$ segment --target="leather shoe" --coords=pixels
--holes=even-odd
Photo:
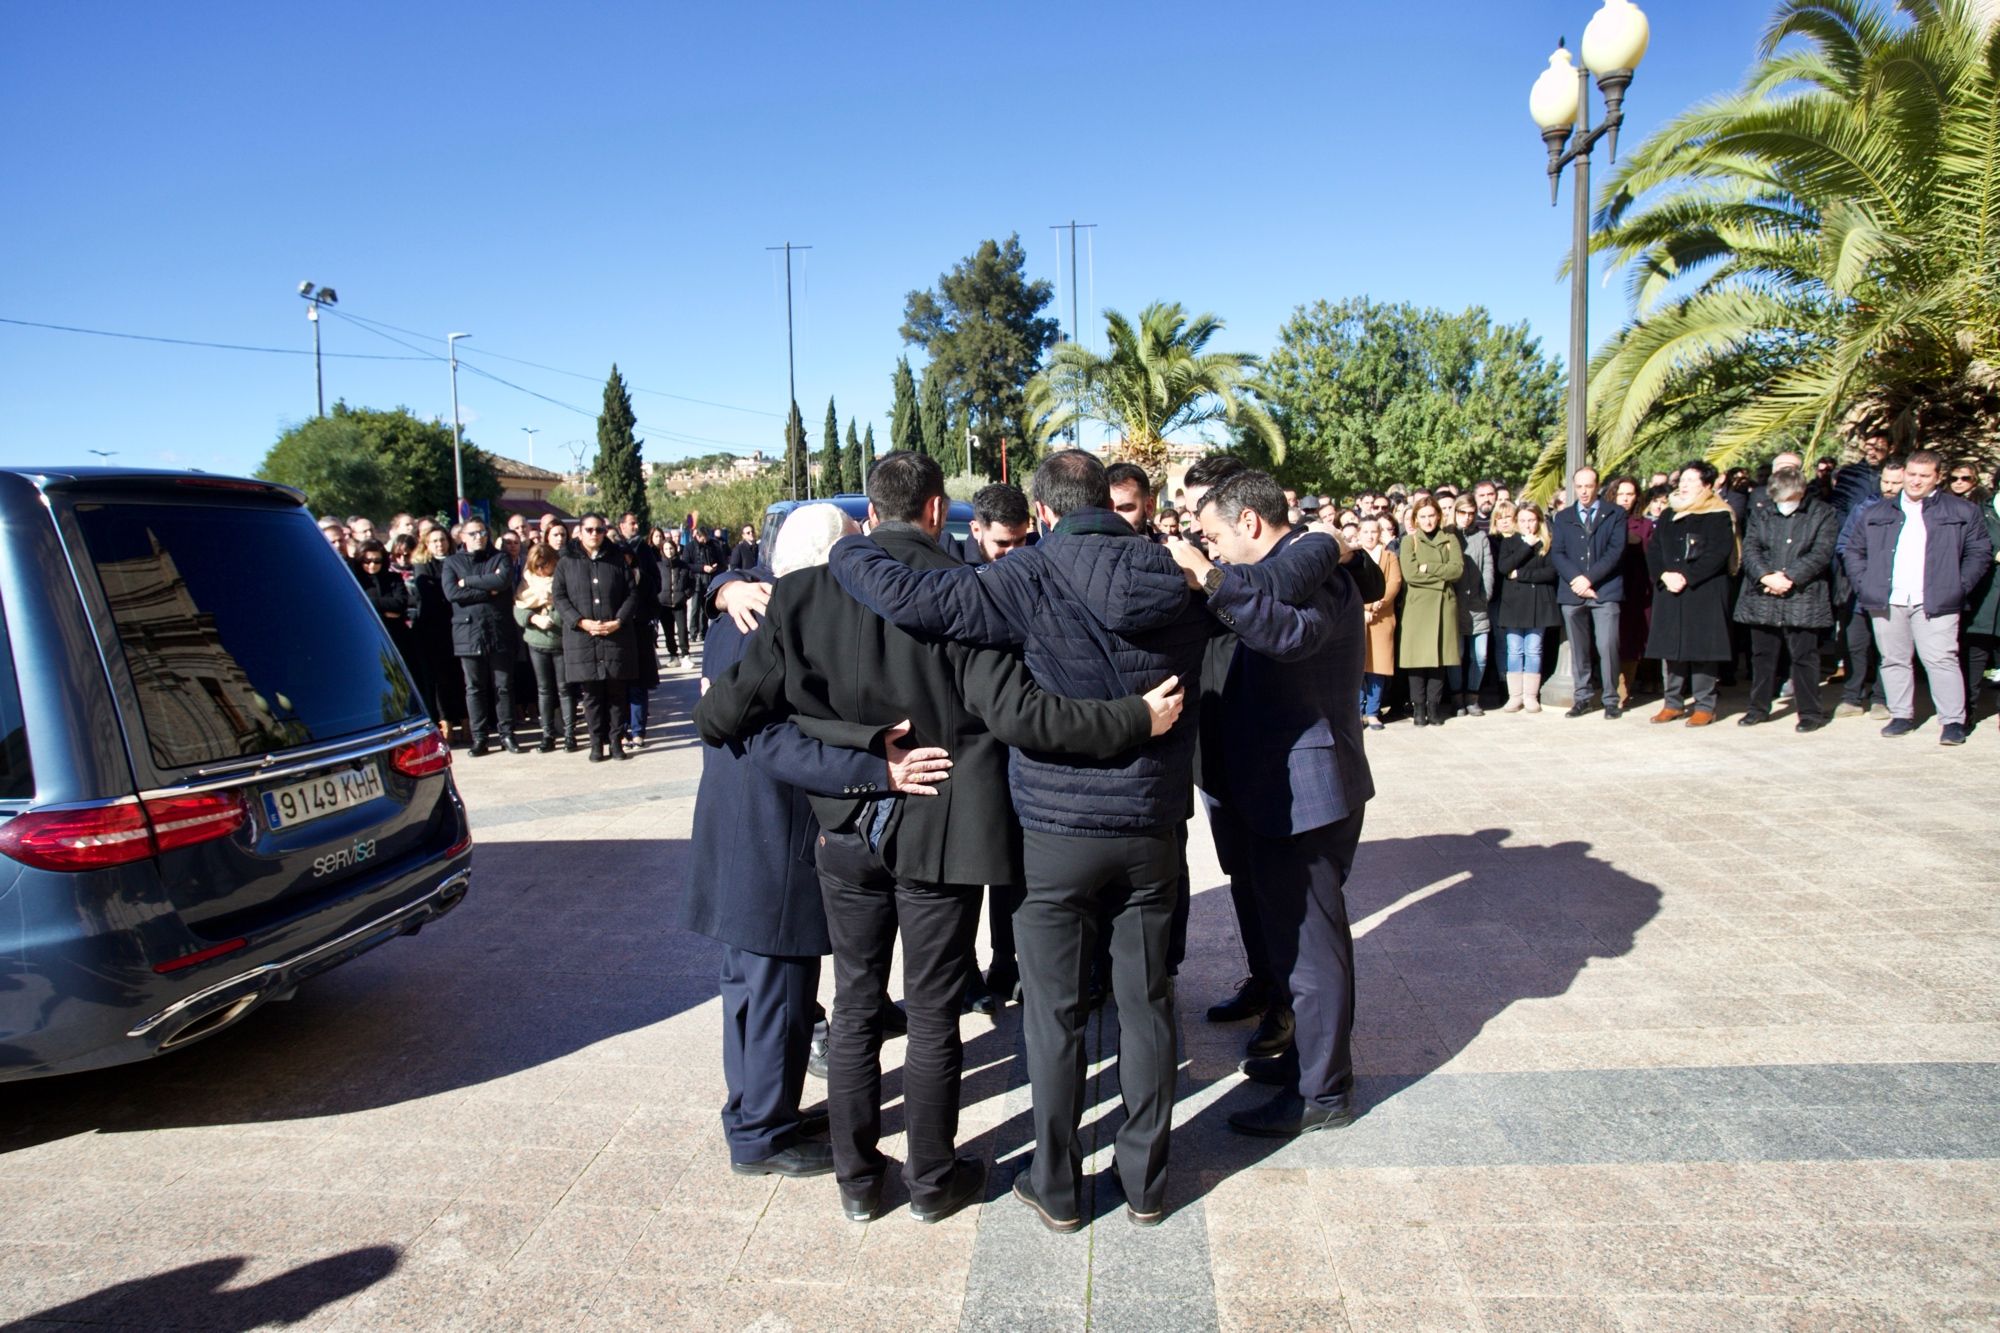
[[[827,1064],[828,1050],[826,1039],[817,1037],[811,1043],[807,1065],[807,1072],[814,1077],[825,1081],[828,1077],[828,1068]]]
[[[1579,718],[1597,709],[1596,701],[1577,701],[1566,711],[1565,716],[1569,718]]]
[[[988,970],[984,978],[984,983],[987,989],[1000,999],[1002,1004],[1019,1003],[1022,998],[1022,988],[1020,980],[1016,972],[995,967]]]
[[[517,755],[525,752],[512,734],[505,734],[501,739],[501,745],[508,753]]]
[[[1603,714],[1606,720],[1618,720],[1622,715],[1624,710],[1622,706],[1610,703],[1606,703],[1603,708]]]
[[[1235,1022],[1262,1015],[1268,1004],[1268,989],[1256,978],[1244,978],[1232,998],[1210,1006],[1206,1012],[1207,1021],[1214,1023]]]
[[[488,746],[483,739],[477,739],[472,742],[468,752],[470,757],[476,758],[485,756],[488,752]]]
[[[934,1202],[921,1205],[913,1198],[910,1207],[911,1214],[919,1223],[934,1224],[950,1216],[982,1193],[987,1179],[987,1165],[979,1159],[959,1157],[955,1161],[940,1198]]]
[[[1714,723],[1716,719],[1716,714],[1709,710],[1697,708],[1688,716],[1685,725],[1691,727],[1705,727]]]
[[[867,1223],[881,1216],[884,1185],[882,1180],[878,1179],[859,1190],[851,1190],[845,1183],[839,1187],[843,1214],[850,1221]]]
[[[1823,728],[1828,725],[1828,719],[1823,718],[1801,718],[1795,725],[1795,730],[1802,733],[1810,733]]]
[[[1666,724],[1681,720],[1688,715],[1685,710],[1669,705],[1661,708],[1650,720],[1653,724]]]
[[[1244,1059],[1238,1064],[1239,1071],[1250,1081],[1284,1089],[1296,1088],[1299,1071],[1296,1049],[1277,1055]]]
[[[995,1015],[1003,1002],[987,985],[975,970],[969,978],[961,1004],[962,1012],[990,1016]]]
[[[828,1143],[803,1140],[794,1143],[759,1161],[745,1163],[731,1161],[732,1173],[744,1175],[777,1175],[792,1178],[802,1178],[830,1174],[834,1169],[832,1149]]]
[[[1348,1096],[1343,1094],[1334,1108],[1327,1108],[1305,1102],[1302,1098],[1287,1094],[1274,1099],[1263,1106],[1228,1116],[1227,1123],[1233,1131],[1256,1137],[1289,1138],[1327,1128],[1340,1128],[1352,1123],[1354,1118]]]
[[[1046,1228],[1060,1234],[1074,1233],[1082,1227],[1082,1218],[1058,1218],[1050,1214],[1033,1192],[1029,1171],[1025,1166],[1013,1181],[1012,1193],[1019,1200],[1033,1210]]]
[[[556,743],[554,737],[549,735],[544,735],[534,749],[539,753],[549,753],[555,751]]]
[[[564,752],[573,753],[577,752],[579,745],[577,738],[574,734],[565,734],[563,741]]]
[[[618,760],[628,760],[632,757],[630,752],[620,740],[614,738],[610,746],[611,758]]]
[[[1275,1007],[1266,1011],[1246,1046],[1246,1057],[1257,1058],[1277,1056],[1293,1047],[1295,1032],[1295,1016],[1290,1008]]]
[[[1769,721],[1771,716],[1763,713],[1749,712],[1739,718],[1738,725],[1742,727],[1756,726]]]

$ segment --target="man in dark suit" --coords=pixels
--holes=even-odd
[[[1132,1221],[1143,1226],[1163,1221],[1176,1059],[1168,952],[1182,855],[1178,829],[1189,813],[1194,727],[1186,722],[1125,756],[1097,762],[1017,748],[1008,771],[1023,826],[1026,899],[1015,920],[1024,988],[1023,1014],[1036,1134],[1036,1157],[1014,1181],[1013,1193],[1051,1229],[1068,1233],[1082,1226],[1080,1124],[1086,1066],[1083,993],[1101,916],[1110,916],[1120,1033],[1120,1086],[1127,1117],[1117,1136],[1115,1159]],[[1034,499],[1048,535],[1035,546],[981,568],[911,569],[865,539],[845,539],[833,549],[833,574],[857,599],[913,633],[1023,649],[1027,665],[1044,687],[1079,698],[1113,699],[1175,679],[1195,679],[1207,639],[1232,628],[1255,646],[1278,653],[1310,636],[1317,607],[1291,605],[1287,590],[1308,601],[1338,563],[1338,546],[1317,535],[1292,543],[1284,560],[1256,569],[1214,569],[1195,600],[1174,557],[1111,512],[1104,465],[1086,451],[1064,450],[1045,458],[1035,474]]]
[[[1354,702],[1361,684],[1364,636],[1360,594],[1345,573],[1335,570],[1312,596],[1319,614],[1310,633],[1277,655],[1236,644],[1220,700],[1220,721],[1204,718],[1204,779],[1216,801],[1212,826],[1224,865],[1249,872],[1266,961],[1297,1026],[1292,1051],[1246,1060],[1244,1073],[1283,1089],[1273,1102],[1229,1117],[1231,1128],[1253,1136],[1286,1137],[1351,1122],[1354,991],[1352,944],[1343,891],[1358,846],[1365,805],[1374,792]],[[1232,564],[1248,566],[1273,558],[1305,535],[1289,525],[1285,494],[1268,474],[1242,470],[1204,493],[1195,512],[1211,552]],[[1207,577],[1208,561],[1185,545],[1175,548],[1191,578]]]
[[[954,1156],[962,1052],[957,1027],[983,884],[1020,882],[1020,833],[1006,787],[1007,746],[1108,759],[1169,728],[1180,713],[1180,694],[1166,681],[1150,696],[1094,701],[1061,698],[1036,690],[1013,654],[918,639],[892,627],[846,595],[822,567],[781,576],[748,654],[701,700],[695,721],[706,739],[741,734],[774,716],[791,715],[808,732],[828,721],[879,728],[907,718],[912,742],[949,750],[953,776],[934,801],[877,800],[864,793],[814,800],[822,827],[816,853],[837,975],[828,1057],[829,1106],[843,1207],[857,1221],[878,1215],[888,1163],[880,1153],[880,1046],[890,963],[900,925],[910,1040],[902,1078],[910,1154],[905,1170],[914,1215],[926,1222],[948,1215],[981,1190],[985,1164]],[[939,465],[927,456],[899,450],[878,461],[868,475],[868,497],[875,540],[890,558],[912,569],[950,569],[960,562],[938,545],[947,507]],[[810,515],[810,505],[792,513],[779,539]]]
[[[752,569],[760,563],[758,544],[754,527],[747,524],[742,527],[738,543],[732,548],[727,567],[729,571],[739,571]]]
[[[788,724],[764,729],[741,741],[720,738],[703,752],[681,926],[722,943],[723,1060],[727,1095],[721,1118],[734,1172],[741,1174],[822,1175],[834,1170],[832,1150],[799,1108],[815,1022],[821,959],[831,948],[811,852],[819,828],[803,791],[857,793],[894,791],[896,766],[915,767],[914,786],[938,752],[909,753],[893,747],[871,755],[865,735],[854,748],[834,748]],[[720,619],[703,656],[704,688],[739,658],[746,641],[733,622]]]
[[[1624,593],[1620,570],[1626,543],[1626,513],[1600,495],[1597,471],[1583,466],[1572,476],[1573,503],[1551,517],[1551,560],[1558,574],[1558,596],[1571,653],[1573,703],[1566,716],[1576,718],[1593,710],[1601,691],[1606,718],[1615,719],[1621,715],[1618,687],[1620,659],[1620,607]]]

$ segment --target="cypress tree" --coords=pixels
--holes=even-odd
[[[872,423],[865,427],[860,446],[860,455],[862,469],[863,489],[865,489],[866,474],[877,458]]]
[[[844,479],[844,458],[842,453],[838,419],[834,398],[830,396],[823,429],[823,444],[819,462],[819,482],[816,495],[827,496],[843,493],[848,489]]]
[[[807,470],[809,447],[798,405],[794,399],[791,405],[785,429],[786,486],[792,499],[805,499],[809,493]]]
[[[948,476],[952,474],[948,437],[950,432],[950,414],[944,391],[943,375],[935,366],[927,368],[922,384],[919,411],[922,451],[939,462]]]
[[[600,506],[612,521],[627,510],[637,514],[643,526],[651,520],[641,458],[641,443],[634,435],[636,420],[628,390],[614,362],[604,390],[603,409],[597,424],[598,450],[593,472]]]
[[[866,466],[855,420],[851,417],[846,429],[845,444],[845,459],[843,475],[848,490],[857,493],[865,492]]]
[[[900,358],[893,378],[894,396],[891,415],[890,442],[892,450],[920,451],[923,446],[923,435],[919,411],[917,387],[906,357]]]

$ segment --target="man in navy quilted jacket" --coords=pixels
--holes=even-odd
[[[1016,749],[1009,756],[1010,787],[1024,833],[1025,900],[1015,918],[1037,1149],[1033,1164],[1016,1178],[1013,1191],[1054,1231],[1081,1227],[1081,1122],[1085,1067],[1083,994],[1101,913],[1111,920],[1114,989],[1120,1018],[1120,1085],[1128,1119],[1117,1135],[1115,1161],[1133,1221],[1147,1225],[1162,1220],[1176,1063],[1168,951],[1181,855],[1176,829],[1189,812],[1196,720],[1191,706],[1172,730],[1115,759],[1101,761]],[[1314,648],[1327,634],[1326,614],[1313,595],[1338,572],[1339,547],[1319,534],[1292,542],[1277,560],[1211,570],[1197,596],[1168,550],[1148,540],[1112,511],[1104,465],[1088,452],[1069,450],[1050,455],[1034,474],[1033,499],[1048,536],[989,565],[922,571],[903,565],[866,538],[848,537],[834,547],[831,571],[855,599],[907,632],[1019,648],[1041,688],[1075,698],[1114,699],[1150,689],[1170,675],[1198,681],[1208,638],[1232,630],[1253,650],[1281,660]]]

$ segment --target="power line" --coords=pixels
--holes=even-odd
[[[128,340],[212,349],[287,355],[313,355],[309,349],[267,347],[112,331],[0,317],[1,324]],[[384,361],[410,361],[433,358],[428,354],[421,357],[331,352],[323,354],[330,357]]]

